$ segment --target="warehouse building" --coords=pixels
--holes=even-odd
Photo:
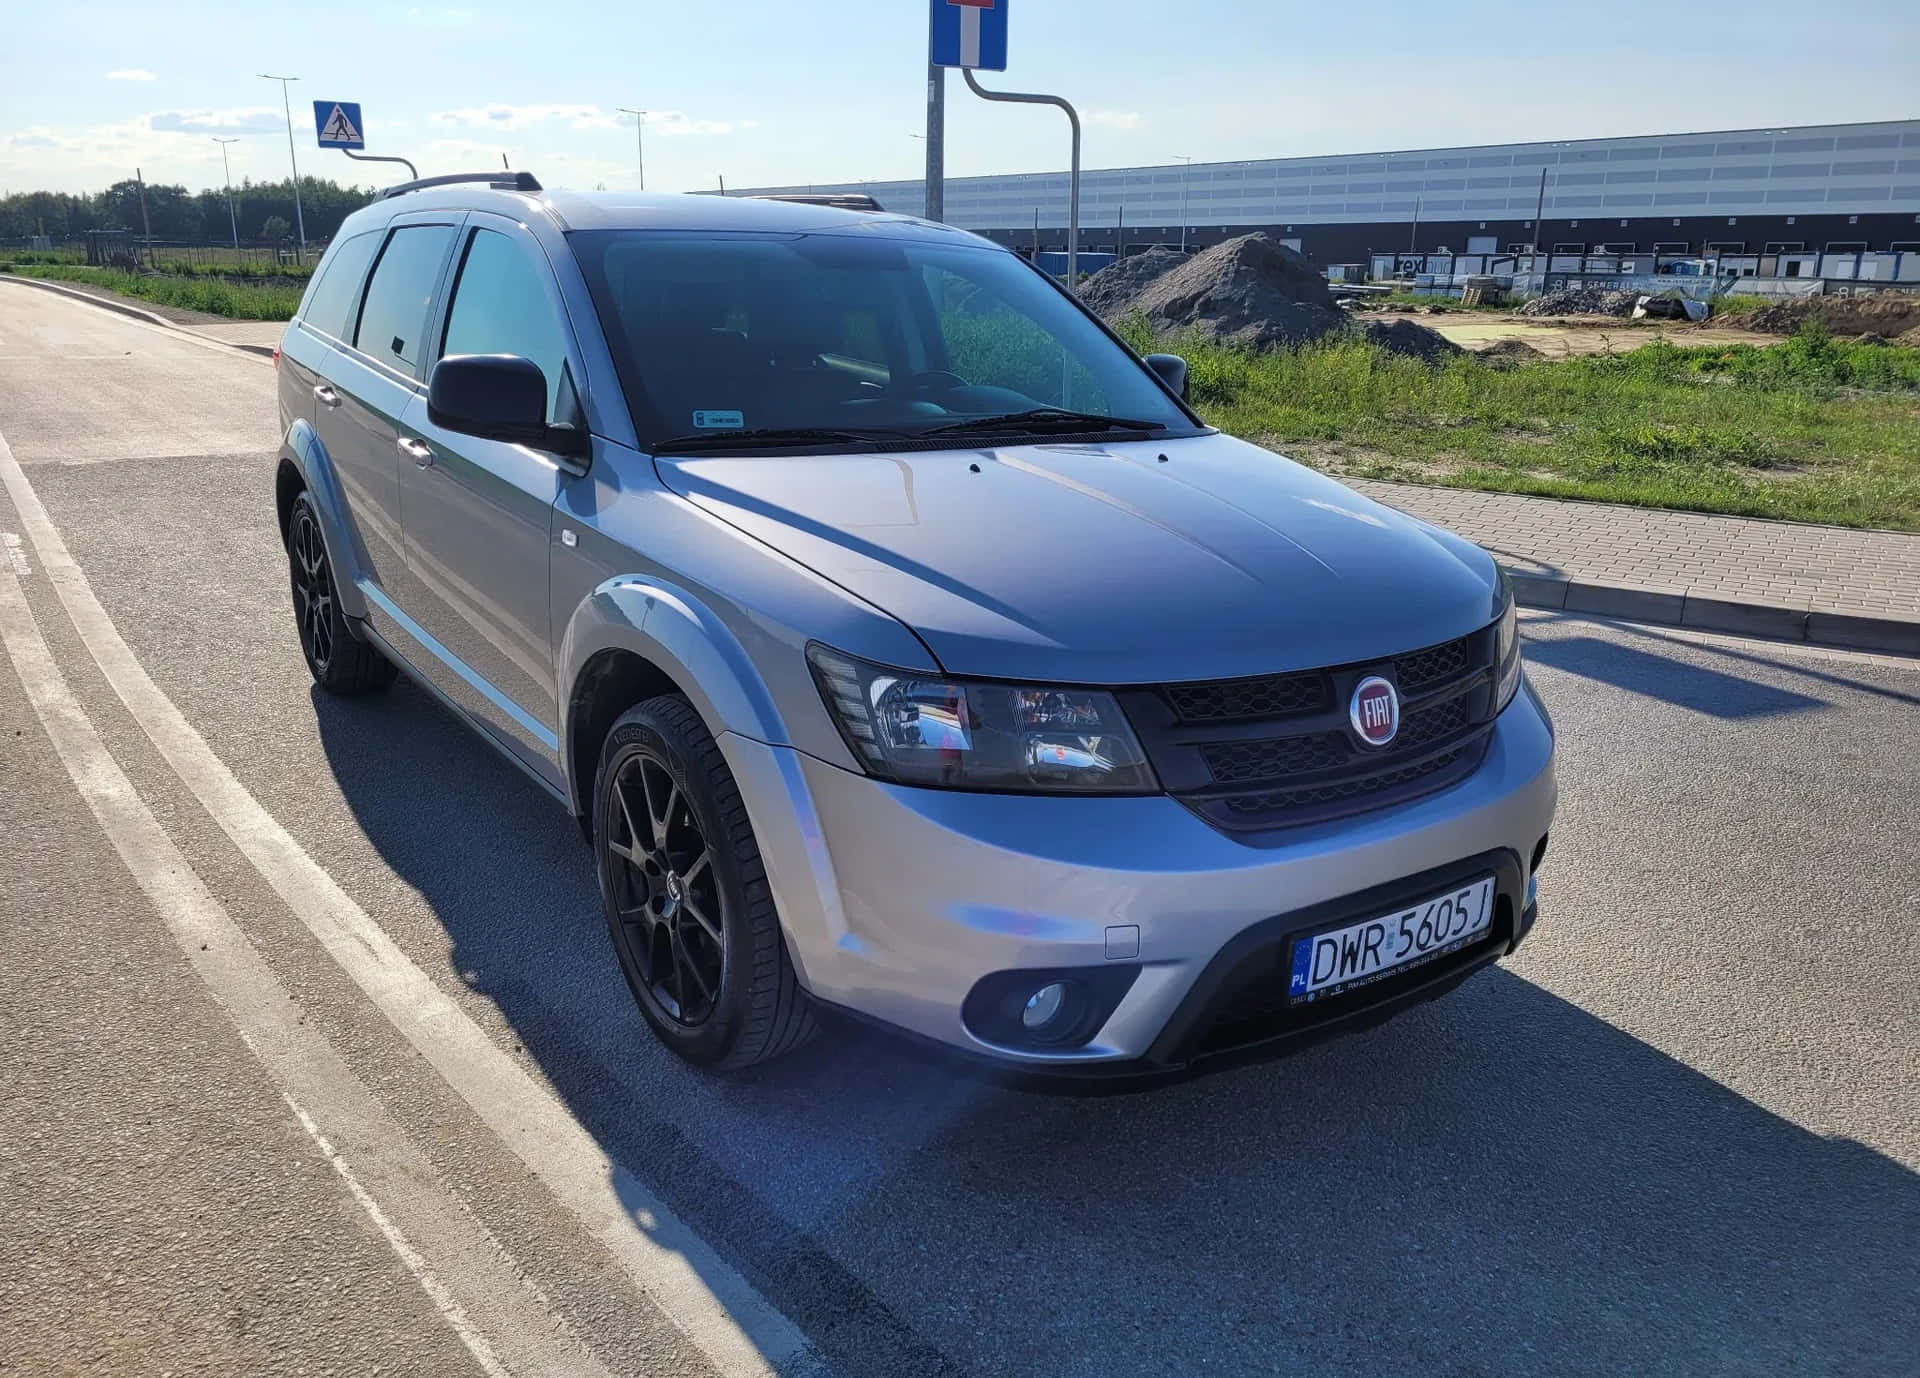
[[[1081,250],[1134,250],[1155,243],[1203,247],[1259,228],[1323,265],[1368,264],[1379,254],[1509,255],[1535,246],[1556,256],[1630,255],[1751,261],[1751,273],[1766,259],[1771,277],[1853,259],[1855,273],[1920,274],[1920,120],[1863,123],[1095,170],[1082,172]],[[946,179],[945,220],[1023,250],[1066,248],[1068,175],[1059,172]],[[920,214],[925,186],[917,180],[755,189],[770,192],[864,192],[888,209]]]

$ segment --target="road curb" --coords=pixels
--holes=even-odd
[[[189,335],[202,340],[270,358],[274,352],[273,347],[222,340],[128,303],[77,290],[51,281],[9,273],[0,273],[0,282],[9,281],[51,292],[150,324]]]
[[[1920,620],[1842,612],[1815,607],[1813,602],[1776,604],[1716,597],[1681,586],[1641,586],[1511,568],[1507,570],[1521,606],[1613,617],[1630,621],[1717,631],[1844,648],[1920,656]]]

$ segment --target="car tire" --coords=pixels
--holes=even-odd
[[[754,834],[736,783],[711,733],[685,697],[665,694],[631,708],[615,722],[603,745],[594,789],[594,848],[608,930],[628,986],[660,1041],[691,1064],[714,1069],[739,1069],[783,1055],[809,1039],[816,1029],[815,1017],[791,963]]]
[[[295,498],[289,514],[286,540],[296,624],[302,651],[314,681],[329,694],[348,696],[385,690],[396,678],[396,666],[356,632],[341,609],[331,563],[317,509],[308,493],[302,490]]]

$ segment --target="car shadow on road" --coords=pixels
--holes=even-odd
[[[1911,1372],[1920,1349],[1920,1175],[1866,1146],[1809,1132],[1542,987],[1499,968],[1380,1028],[1273,1062],[1131,1096],[1068,1100],[1000,1088],[928,1062],[881,1035],[838,1030],[786,1060],[742,1078],[704,1077],[657,1049],[619,978],[600,917],[589,854],[560,810],[419,691],[403,686],[382,703],[314,699],[328,761],[367,838],[432,907],[450,937],[456,978],[494,1001],[554,1088],[601,1146],[763,1291],[844,1374],[1425,1374]]]
[[[1596,636],[1529,637],[1525,650],[1529,660],[1712,716],[1734,720],[1794,714],[1826,706],[1823,699],[1662,654],[1656,649],[1642,650]]]

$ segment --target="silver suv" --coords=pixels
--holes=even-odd
[[[379,690],[403,667],[575,815],[592,842],[612,944],[641,1011],[669,1048],[703,1066],[740,1067],[794,1048],[834,1009],[1036,1076],[1139,1077],[1283,1049],[1440,992],[1516,946],[1536,918],[1535,883],[1556,798],[1552,725],[1522,674],[1512,592],[1483,550],[1205,425],[1186,403],[1186,364],[1169,354],[1140,359],[1048,276],[979,237],[911,218],[765,200],[545,192],[525,173],[410,182],[348,219],[327,253],[277,356],[284,437],[276,482],[301,645],[317,683],[335,694]]]

